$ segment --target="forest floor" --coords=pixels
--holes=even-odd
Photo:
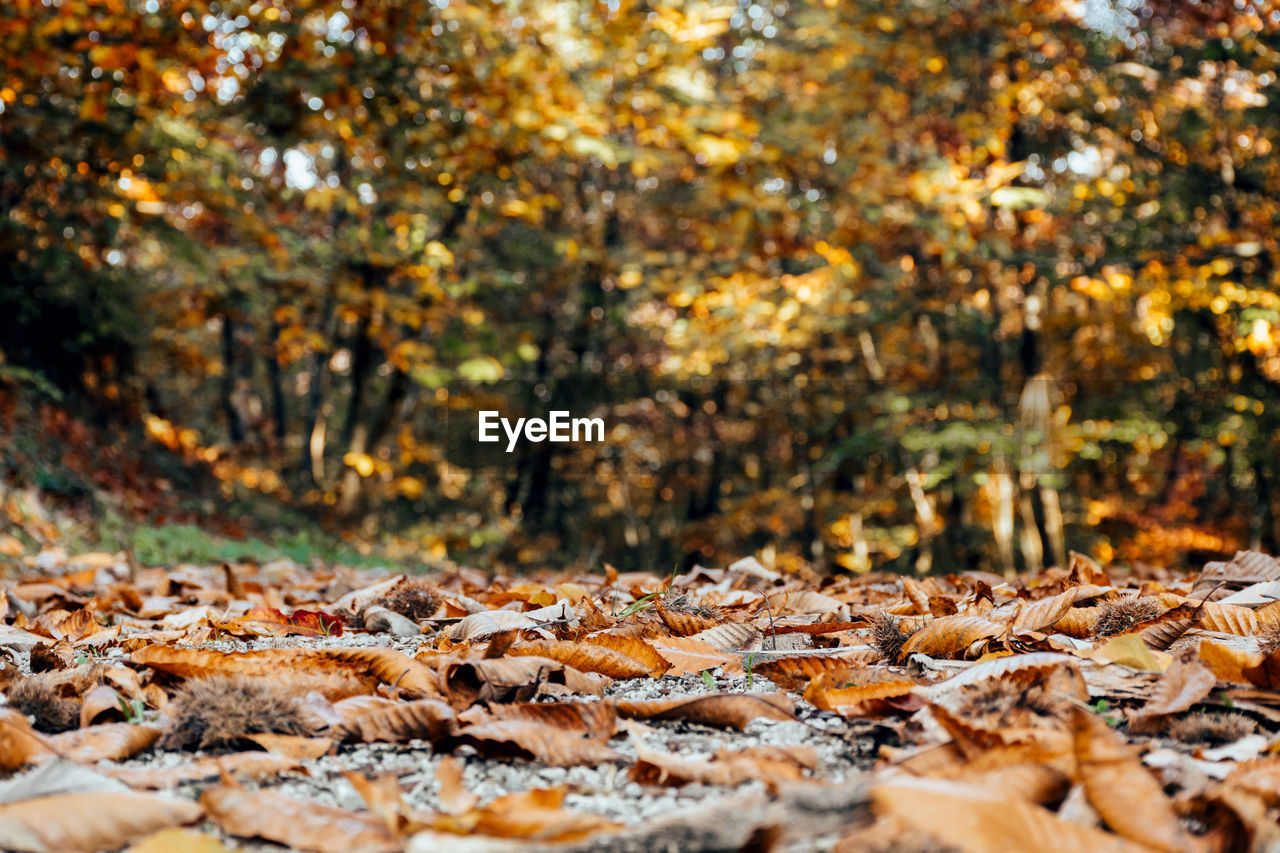
[[[1249,552],[1187,576],[1124,574],[1075,555],[1070,566],[1024,577],[783,576],[753,560],[665,577],[642,574],[492,576],[471,568],[411,576],[342,566],[304,567],[290,561],[139,566],[122,554],[47,550],[5,558],[0,628],[5,706],[0,712],[0,846],[6,849],[255,850],[839,850],[1263,850],[1280,842],[1280,602],[1280,562]]]

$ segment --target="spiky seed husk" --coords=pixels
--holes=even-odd
[[[1187,744],[1205,744],[1218,745],[1235,742],[1258,731],[1258,724],[1249,717],[1239,713],[1196,713],[1177,719],[1169,725],[1167,733],[1171,738]]]
[[[902,630],[900,617],[885,613],[875,613],[870,618],[872,643],[889,662],[896,664],[901,657],[903,646],[911,634]]]
[[[418,580],[406,580],[377,602],[387,609],[400,614],[412,620],[417,621],[433,616],[442,604],[442,600],[437,589],[429,582]]]
[[[1094,625],[1093,633],[1095,637],[1113,636],[1125,633],[1141,623],[1159,616],[1164,609],[1157,598],[1150,596],[1126,596],[1101,602],[1099,615]]]
[[[1272,624],[1263,629],[1258,636],[1259,651],[1265,655],[1269,655],[1274,652],[1280,650],[1280,624]]]
[[[304,706],[299,693],[289,685],[282,685],[265,679],[236,676],[217,676],[189,681],[176,695],[170,707],[171,725],[160,745],[169,749],[200,749],[230,747],[238,739],[254,734],[308,735],[313,731],[314,719]]]
[[[62,696],[57,685],[40,675],[34,675],[14,683],[8,690],[6,695],[9,706],[32,720],[33,727],[38,731],[51,734],[72,730],[79,726],[80,705],[77,701]]]

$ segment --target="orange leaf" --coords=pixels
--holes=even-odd
[[[650,643],[638,637],[622,636],[602,632],[583,637],[583,642],[611,649],[639,662],[647,668],[649,676],[657,677],[665,673],[672,666],[656,650]]]
[[[1100,718],[1077,708],[1073,715],[1073,739],[1079,771],[1089,802],[1112,830],[1130,840],[1169,853],[1192,850],[1194,846],[1191,839],[1178,823],[1177,814],[1159,782],[1143,765],[1132,748]]]
[[[754,719],[795,720],[794,703],[784,694],[717,693],[685,698],[643,701],[618,701],[615,706],[620,717],[636,719],[678,719],[710,726],[743,729]]]
[[[101,792],[45,796],[0,805],[0,848],[38,851],[79,851],[114,850],[133,840],[166,828],[192,823],[201,816],[202,808],[191,801],[133,792]]]
[[[238,786],[224,784],[205,789],[199,800],[210,818],[227,834],[248,838],[262,838],[295,848],[323,853],[345,853],[356,850],[372,853],[389,853],[403,849],[403,843],[392,835],[376,817],[367,812],[355,812],[289,797],[272,790],[249,791]]]
[[[615,650],[598,645],[566,641],[539,641],[514,644],[505,652],[511,656],[540,656],[558,661],[582,672],[594,672],[616,679],[643,678],[649,675],[650,668],[643,663]]]
[[[679,676],[699,673],[706,670],[723,666],[725,674],[741,671],[741,662],[737,656],[730,656],[701,641],[688,637],[660,637],[649,640],[650,644],[672,667],[666,674],[670,676]]]
[[[977,658],[988,641],[1003,634],[1007,627],[983,616],[958,615],[944,617],[929,621],[903,644],[902,660],[914,653],[922,653],[934,657],[948,658],[960,655],[970,658]]]

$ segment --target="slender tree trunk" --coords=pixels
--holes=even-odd
[[[222,349],[221,405],[227,421],[230,440],[233,444],[240,444],[245,438],[244,426],[234,404],[233,396],[235,391],[236,377],[235,347],[234,342],[235,328],[231,315],[225,311],[222,315],[221,339]]]

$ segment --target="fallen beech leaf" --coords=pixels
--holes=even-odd
[[[453,709],[443,702],[431,699],[424,699],[413,702],[382,705],[345,721],[334,733],[339,740],[350,742],[401,742],[418,739],[435,741],[451,731],[455,715]]]
[[[606,701],[592,702],[528,702],[505,704],[491,704],[487,708],[476,706],[458,716],[458,722],[465,725],[480,724],[495,720],[516,720],[539,723],[606,741],[617,731],[618,717],[614,704]]]
[[[503,838],[515,838],[533,842],[565,842],[622,829],[622,825],[598,816],[565,811],[561,808],[566,791],[562,788],[550,789],[536,789],[500,796],[486,805],[457,816],[443,815],[431,824],[435,829],[466,835],[474,834]]]
[[[1192,839],[1180,826],[1172,804],[1162,789],[1160,782],[1144,767],[1132,748],[1100,718],[1077,708],[1072,717],[1073,741],[1080,775],[1089,801],[1112,830],[1130,840],[1169,853],[1195,849]]]
[[[11,772],[34,760],[52,755],[43,738],[33,731],[26,717],[10,708],[0,707],[0,771]]]
[[[768,607],[775,615],[782,614],[808,613],[835,614],[844,613],[847,617],[847,607],[839,599],[811,590],[800,590],[788,592],[777,592],[767,596]]]
[[[621,636],[608,633],[596,633],[583,638],[583,642],[611,649],[639,662],[646,667],[649,675],[655,677],[661,676],[670,669],[670,663],[659,654],[651,644],[637,637]]]
[[[1138,711],[1129,715],[1129,727],[1132,732],[1146,732],[1158,728],[1160,722],[1169,715],[1185,711],[1208,696],[1216,684],[1217,678],[1209,669],[1198,663],[1186,663],[1181,660],[1175,660],[1158,683],[1149,701]]]
[[[81,763],[93,763],[104,760],[117,761],[127,759],[152,746],[164,731],[158,726],[145,724],[109,723],[49,736],[45,739],[48,747],[67,759]]]
[[[1004,853],[1015,850],[1043,853],[1150,853],[1150,849],[1141,843],[1133,843],[1095,828],[1065,822],[1044,808],[1021,799],[1000,796],[972,786],[943,780],[895,778],[872,789],[872,799],[878,814],[891,815],[924,832],[943,845],[970,853]]]
[[[1205,639],[1201,641],[1199,647],[1199,659],[1210,669],[1219,680],[1244,684],[1250,683],[1249,679],[1244,673],[1244,669],[1255,667],[1261,662],[1262,656]]]
[[[558,661],[582,672],[594,672],[616,679],[642,678],[648,676],[650,668],[643,663],[615,650],[598,645],[564,641],[540,641],[542,642],[516,643],[505,652],[510,656],[539,656]]]
[[[403,848],[403,842],[393,836],[375,816],[367,812],[356,812],[292,798],[271,790],[248,791],[236,785],[223,784],[205,789],[199,800],[210,819],[230,835],[248,838],[261,838],[298,849],[323,853],[346,853],[356,850],[372,853],[391,853]]]
[[[1018,602],[1020,606],[1012,611],[1011,627],[1019,631],[1040,631],[1055,625],[1065,618],[1078,601],[1095,597],[1105,591],[1104,587],[1086,585],[1073,587],[1055,596],[1032,603]]]
[[[441,632],[443,636],[455,641],[466,641],[475,642],[501,632],[517,629],[535,628],[539,625],[535,620],[524,614],[506,610],[493,610],[469,615],[447,629]]]
[[[365,679],[371,691],[379,681],[419,695],[439,695],[435,673],[424,664],[393,649],[380,647],[308,649],[271,649],[242,652],[232,652],[153,645],[136,650],[130,657],[132,662],[184,679],[224,675],[277,678],[281,669],[298,668],[309,672],[342,670]]]
[[[720,651],[740,651],[752,648],[759,648],[759,642],[762,636],[761,632],[751,626],[744,623],[728,623],[710,628],[693,635],[692,639],[702,642]]]
[[[655,649],[671,666],[666,674],[673,677],[694,674],[718,667],[724,667],[723,673],[741,672],[741,661],[736,655],[731,657],[707,644],[689,637],[670,637],[651,638],[650,643]]]
[[[911,696],[918,684],[911,680],[891,678],[863,683],[849,683],[848,672],[832,670],[820,675],[812,681],[804,691],[804,698],[820,709],[834,712],[845,717],[868,716],[881,716],[896,712],[907,714],[912,713],[923,705],[923,700]]]
[[[224,775],[253,780],[269,777],[302,766],[294,759],[283,755],[253,751],[190,759],[182,764],[170,767],[99,767],[98,771],[133,788],[164,789],[187,783],[217,779]]]
[[[1280,756],[1272,755],[1258,759],[1239,762],[1227,777],[1227,782],[1261,797],[1273,808],[1280,804]]]
[[[119,721],[124,719],[123,708],[125,701],[115,689],[106,685],[98,685],[87,692],[82,699],[80,711],[80,726],[84,728],[90,725],[101,717],[108,716],[114,720]]]
[[[272,733],[246,734],[243,739],[259,745],[269,753],[296,760],[317,758],[328,753],[333,744],[331,739]]]
[[[825,672],[835,670],[845,670],[865,666],[881,659],[880,652],[872,650],[856,650],[849,653],[813,655],[807,654],[782,657],[753,664],[753,673],[767,678],[776,685],[787,690],[803,691],[804,687],[813,679]]]
[[[449,696],[455,707],[470,705],[480,701],[511,702],[532,699],[545,682],[559,683],[577,692],[597,693],[602,691],[601,675],[589,676],[559,662],[541,657],[530,656],[457,662],[447,665],[443,673]]]
[[[1006,626],[982,616],[958,615],[931,620],[904,642],[900,659],[904,660],[914,653],[920,653],[933,657],[950,658],[959,655],[972,659],[979,656],[982,648],[991,640],[1002,635],[1006,630]]]
[[[478,797],[466,789],[463,783],[462,765],[452,755],[446,755],[441,759],[436,771],[436,776],[439,787],[438,795],[442,810],[449,815],[458,815],[466,813],[475,807],[479,801]]]
[[[732,787],[753,781],[762,781],[775,791],[781,781],[799,781],[818,766],[817,752],[811,747],[753,747],[742,750],[721,750],[710,759],[691,760],[649,747],[633,731],[633,743],[638,759],[628,772],[629,780],[645,785],[663,785],[677,787],[692,783]]]
[[[680,637],[689,637],[703,632],[720,624],[721,620],[696,613],[666,608],[660,600],[655,605],[655,611],[664,624],[669,628],[673,635]]]
[[[168,827],[192,823],[202,815],[202,808],[195,803],[148,794],[128,792],[68,794],[34,798],[0,806],[0,849],[25,851],[88,851],[116,849],[134,839]]]
[[[169,828],[148,836],[127,848],[126,853],[173,853],[177,851],[184,853],[233,853],[232,848],[227,847],[219,838],[193,830],[178,828]]]
[[[314,637],[343,636],[343,623],[334,616],[318,611],[298,609],[287,615],[278,609],[258,606],[252,608],[242,616],[232,620],[231,624],[245,626],[272,636],[285,636],[294,635]]]
[[[1167,653],[1154,651],[1147,646],[1138,633],[1128,633],[1115,637],[1103,645],[1088,652],[1081,652],[1082,655],[1099,662],[1117,664],[1144,671],[1163,672],[1173,660]]]
[[[1261,655],[1255,663],[1241,668],[1241,673],[1251,684],[1265,689],[1274,690],[1280,687],[1280,649],[1265,655]]]
[[[700,696],[648,701],[618,701],[615,706],[619,716],[630,719],[678,719],[709,726],[742,730],[755,719],[795,720],[794,703],[784,694],[717,693]]]
[[[581,765],[592,765],[624,760],[623,756],[598,739],[586,737],[579,733],[564,730],[548,724],[517,719],[497,719],[465,727],[439,743],[442,749],[455,749],[460,745],[470,745],[486,757],[508,758],[513,756],[531,758],[552,766],[566,767]]]

